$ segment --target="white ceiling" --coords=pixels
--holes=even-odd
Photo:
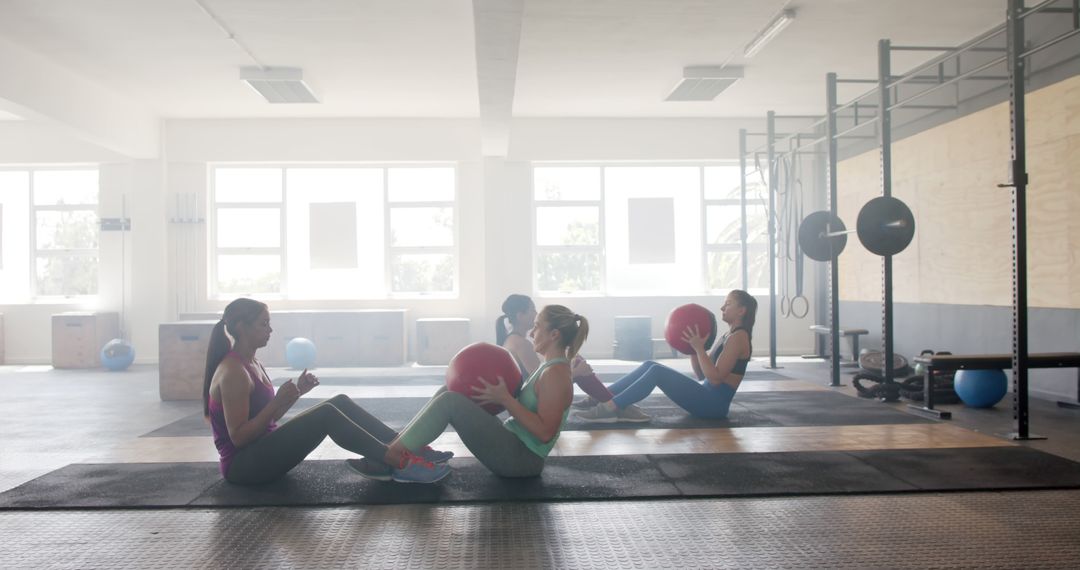
[[[0,36],[106,87],[122,93],[163,117],[481,117],[481,95],[477,80],[500,54],[478,46],[477,38],[493,37],[492,31],[475,29],[505,20],[479,17],[497,3],[465,0],[202,0],[263,65],[301,67],[321,105],[269,105],[238,80],[238,68],[254,63],[193,0],[0,0]],[[821,114],[826,71],[849,77],[870,78],[876,76],[876,43],[882,37],[904,44],[955,45],[1004,21],[1004,0],[671,0],[523,0],[520,27],[519,41],[511,90],[504,83],[494,97],[511,98],[513,117],[759,117],[771,109],[783,114]],[[662,102],[687,65],[723,64],[745,65],[745,78],[710,103]],[[753,59],[743,60],[742,47],[786,4],[797,11],[795,22]],[[895,71],[934,55],[923,52],[893,64]]]

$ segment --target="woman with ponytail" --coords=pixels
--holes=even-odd
[[[539,313],[532,331],[532,350],[545,360],[524,382],[516,399],[507,389],[502,378],[482,379],[483,387],[476,387],[475,399],[442,388],[389,446],[384,462],[393,465],[400,457],[416,452],[437,438],[451,424],[462,441],[480,462],[497,475],[505,477],[527,477],[538,476],[565,423],[573,397],[570,362],[575,357],[588,336],[588,321],[562,305],[549,305]],[[499,404],[508,411],[510,418],[503,422],[483,409],[481,404]],[[350,460],[350,464],[361,470],[364,462]]]
[[[223,318],[214,326],[207,353],[203,391],[204,413],[209,420],[220,457],[220,470],[225,479],[236,484],[261,484],[277,479],[297,465],[327,437],[343,448],[363,456],[380,459],[386,454],[387,446],[398,434],[361,408],[343,394],[319,403],[279,426],[278,422],[299,398],[319,384],[318,378],[305,369],[296,380],[289,379],[275,390],[265,369],[255,357],[256,350],[267,344],[272,331],[267,305],[255,300],[241,298],[233,301],[225,308]],[[412,453],[400,455],[392,470],[388,467],[389,479],[410,482],[433,482],[449,473],[446,462],[452,454],[423,447]]]
[[[533,348],[532,342],[527,338],[529,331],[533,328],[537,315],[535,304],[529,296],[518,294],[511,294],[503,303],[502,308],[503,314],[496,321],[496,343],[509,350],[521,368],[523,377],[531,375],[541,364],[539,357]],[[572,405],[576,408],[585,409],[612,399],[614,395],[599,379],[589,364],[579,354],[571,360],[573,382],[579,386],[588,396],[584,399]],[[642,413],[635,421],[648,421],[649,418]],[[639,419],[644,415],[644,420]]]
[[[605,423],[620,421],[630,406],[644,399],[657,388],[661,389],[671,400],[694,416],[711,419],[721,419],[727,417],[731,403],[744,375],[752,353],[752,331],[756,317],[757,301],[744,290],[732,290],[721,307],[721,320],[729,325],[729,330],[718,339],[711,354],[705,346],[705,339],[696,327],[688,327],[682,337],[695,349],[691,361],[697,382],[682,373],[653,361],[647,361],[609,387],[615,396],[610,402],[599,404],[588,410],[575,413],[575,417],[588,422]]]

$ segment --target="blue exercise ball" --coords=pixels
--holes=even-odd
[[[117,338],[111,340],[104,345],[100,352],[100,359],[102,363],[108,370],[119,371],[127,369],[133,362],[135,357],[135,353],[131,343],[125,340]]]
[[[286,346],[286,359],[291,368],[296,369],[302,369],[314,367],[316,359],[316,349],[315,345],[311,340],[301,337],[296,337],[289,341]]]
[[[954,378],[954,390],[963,402],[968,406],[974,408],[988,408],[994,406],[1004,397],[1008,390],[1008,383],[1006,373],[1001,370],[958,370]]]

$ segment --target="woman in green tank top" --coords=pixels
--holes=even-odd
[[[526,477],[540,475],[546,457],[555,444],[564,425],[573,396],[570,361],[577,353],[588,336],[588,321],[563,305],[548,305],[539,313],[532,334],[533,349],[546,361],[524,383],[516,399],[507,389],[501,378],[485,378],[483,387],[476,388],[474,399],[442,388],[388,447],[384,462],[392,466],[431,443],[450,425],[454,427],[462,441],[480,462],[497,475],[508,477]],[[479,406],[490,403],[505,407],[510,417],[505,423]]]

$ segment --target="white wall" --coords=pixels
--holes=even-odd
[[[531,290],[531,161],[664,161],[737,159],[738,128],[761,129],[755,121],[721,120],[525,119],[514,121],[509,158],[480,157],[480,122],[469,119],[404,120],[274,120],[166,120],[160,159],[118,161],[116,155],[77,141],[37,145],[19,152],[19,162],[102,162],[101,216],[120,217],[120,196],[126,194],[133,227],[127,238],[127,328],[140,362],[156,362],[158,323],[175,319],[181,312],[220,312],[225,302],[206,300],[206,226],[170,224],[177,193],[195,193],[204,209],[209,162],[390,162],[451,161],[459,166],[460,298],[350,301],[274,302],[275,309],[334,309],[407,308],[410,318],[464,316],[472,320],[472,340],[494,341],[494,323],[506,294]],[[643,313],[653,317],[653,337],[661,337],[666,315],[676,305],[693,301],[718,310],[720,296],[642,298],[626,297],[536,298],[537,303],[564,302],[592,320],[592,335],[583,352],[590,357],[611,357],[614,316]],[[8,363],[47,363],[50,358],[49,316],[55,312],[85,307],[33,305],[4,307]],[[97,308],[120,311],[120,233],[102,234],[101,296]],[[777,336],[780,354],[799,354],[813,349],[806,321],[781,321]],[[0,136],[0,148],[18,148],[18,140],[57,138],[57,133],[38,131],[24,125],[11,137]],[[768,355],[767,299],[760,299],[755,354]]]

